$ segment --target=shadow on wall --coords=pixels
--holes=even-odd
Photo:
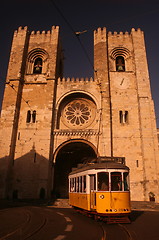
[[[6,197],[10,199],[45,199],[47,194],[48,174],[49,167],[49,163],[48,159],[37,153],[34,147],[29,151],[29,152],[19,158],[15,159],[13,163],[11,165],[10,169],[6,171],[7,167],[8,164],[7,164],[9,157],[1,158],[0,161],[0,180],[2,180],[0,184],[0,188],[2,191],[4,187],[6,184]]]

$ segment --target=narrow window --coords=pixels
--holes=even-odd
[[[119,111],[119,120],[121,124],[129,123],[128,122],[128,111]]]
[[[119,119],[120,123],[123,123],[123,111],[119,111]]]
[[[41,199],[45,199],[45,189],[43,188],[40,189],[39,198]]]
[[[20,140],[20,132],[18,132],[18,140]]]
[[[136,166],[139,167],[139,160],[136,160]]]
[[[125,61],[124,57],[120,56],[119,55],[116,59],[116,71],[125,71]]]
[[[26,123],[30,123],[31,119],[31,111],[29,109],[27,113]]]
[[[32,114],[32,122],[35,123],[36,121],[36,111],[34,110]]]
[[[12,197],[14,199],[18,199],[18,190],[13,190]]]
[[[125,111],[125,123],[128,123],[128,111]]]
[[[37,74],[41,74],[42,72],[42,59],[40,58],[36,58],[34,64],[34,66],[33,73]]]

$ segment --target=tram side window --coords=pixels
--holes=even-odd
[[[76,192],[79,192],[79,177],[77,177],[76,180]]]
[[[99,172],[98,175],[98,191],[109,191],[109,173],[107,172]]]
[[[111,191],[122,191],[122,176],[120,172],[112,172],[111,175]]]
[[[80,176],[79,179],[79,192],[82,192],[82,176]]]
[[[76,192],[76,178],[74,178],[74,192]]]
[[[96,190],[96,175],[94,174],[89,175],[90,177],[90,190]]]
[[[74,192],[75,190],[75,180],[76,179],[72,178],[70,180],[70,192]]]
[[[86,192],[86,177],[85,174],[82,178],[82,192]]]
[[[124,172],[123,175],[124,191],[129,191],[129,177],[128,179],[129,175],[128,176],[129,173],[128,172]]]

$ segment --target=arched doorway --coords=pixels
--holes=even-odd
[[[94,158],[97,156],[95,151],[89,144],[82,142],[78,141],[74,141],[64,145],[58,152],[56,158],[54,176],[54,187],[53,191],[56,197],[59,198],[68,198],[68,174],[71,172],[72,168],[77,167],[78,164],[81,163],[88,161],[88,159]]]

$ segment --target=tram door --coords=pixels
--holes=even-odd
[[[90,177],[90,205],[91,209],[96,209],[96,175],[94,174],[89,175]]]

